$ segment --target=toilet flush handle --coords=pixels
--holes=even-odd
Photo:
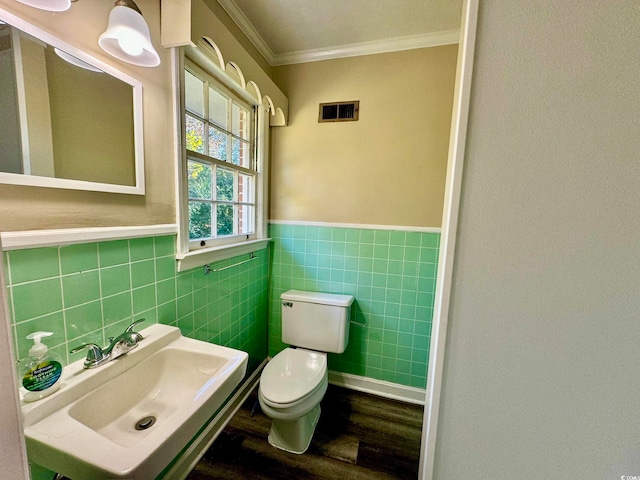
[[[293,303],[292,302],[288,302],[284,301],[282,302],[282,306],[291,308],[293,307]]]

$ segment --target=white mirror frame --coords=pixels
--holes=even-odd
[[[135,185],[131,186],[76,180],[0,172],[0,184],[6,184],[78,190],[141,195],[145,195],[143,129],[143,115],[142,82],[89,55],[84,52],[15,15],[0,8],[0,20],[28,34],[64,51],[118,79],[132,86],[133,90],[134,159],[135,177]]]

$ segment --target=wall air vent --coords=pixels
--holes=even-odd
[[[321,103],[319,106],[319,114],[318,123],[329,122],[357,121],[359,114],[359,101],[350,101],[348,102],[341,102]]]

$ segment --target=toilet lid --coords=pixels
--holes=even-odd
[[[292,403],[309,394],[321,383],[325,375],[327,365],[326,354],[302,349],[287,348],[275,356],[265,367],[261,375],[260,388],[263,396],[271,402],[282,404]]]

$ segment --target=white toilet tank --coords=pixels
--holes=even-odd
[[[282,308],[282,339],[284,343],[323,352],[344,353],[349,340],[350,309],[355,297],[348,295],[343,295],[290,290],[281,294]]]

